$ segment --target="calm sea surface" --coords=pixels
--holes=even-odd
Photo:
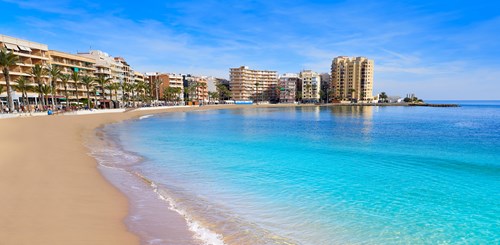
[[[184,215],[195,232],[218,234],[218,238],[207,243],[217,243],[221,240],[230,244],[500,244],[500,101],[462,101],[459,108],[401,107],[348,107],[261,108],[253,109],[203,111],[160,115],[106,126],[104,131],[122,145],[120,150],[143,157],[139,164],[123,164],[122,168],[140,173],[155,183],[157,192],[171,208]]]

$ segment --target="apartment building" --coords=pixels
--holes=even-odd
[[[135,71],[134,72],[133,82],[137,83],[141,82],[145,82],[145,74]]]
[[[86,57],[95,60],[95,76],[103,76],[107,78],[111,78],[111,83],[122,84],[126,81],[132,81],[132,75],[133,71],[123,58],[119,57],[115,58],[104,52],[99,50],[92,50],[87,53],[78,53],[79,56]],[[105,88],[98,87],[100,93],[104,93],[105,99],[99,102],[104,103],[104,107],[118,107],[123,98],[123,94],[120,88],[116,91],[111,91]]]
[[[305,70],[301,72],[299,76],[302,82],[302,101],[305,103],[316,103],[320,101],[321,79],[319,74],[310,70]]]
[[[49,65],[55,65],[61,70],[61,74],[65,74],[70,75],[74,72],[78,72],[80,77],[87,76],[94,77],[94,73],[96,70],[95,66],[95,61],[92,59],[72,54],[54,50],[49,50],[48,53],[50,58],[49,61]],[[82,83],[76,83],[73,79],[69,79],[67,84],[68,98],[71,101],[75,101],[78,99],[87,98],[87,93],[86,89]],[[61,79],[59,77],[56,87],[56,98],[60,100],[65,100],[65,89],[64,85],[60,83]],[[91,92],[91,96],[96,94]]]
[[[184,89],[186,96],[190,101],[194,101],[207,103],[208,101],[208,90],[207,77],[204,77],[194,76],[187,74],[189,75],[183,75],[184,82],[183,80]]]
[[[169,82],[170,80],[168,74],[157,72],[147,72],[146,75],[145,81],[150,85],[153,98],[153,99],[162,100],[164,99],[164,89],[168,88],[170,83]]]
[[[292,73],[286,73],[282,75],[281,75],[278,82],[279,92],[279,102],[282,103],[294,103],[296,100],[297,84],[299,84],[299,82],[300,78],[299,78],[298,74]]]
[[[266,101],[268,102],[276,99],[276,91],[278,80],[277,73],[276,71],[260,70],[252,70],[246,66],[242,66],[238,68],[230,68],[230,87],[233,99],[237,101]]]
[[[121,77],[120,84],[129,83],[127,84],[135,82],[134,74],[134,70],[132,68],[123,57],[114,57],[115,62],[120,63],[121,65],[121,71],[118,68],[117,71],[119,73],[121,72]],[[116,92],[118,92],[118,97],[123,99],[123,95],[124,91],[120,90]]]
[[[331,69],[331,81],[335,99],[344,100],[371,101],[373,98],[372,94],[373,90],[373,77],[374,61],[363,57],[354,57],[340,56],[333,59]]]
[[[180,88],[181,93],[179,93],[178,98],[179,101],[183,101],[184,99],[183,93],[184,93],[183,77],[181,74],[169,73],[168,72],[169,86],[169,87],[178,88]]]
[[[12,51],[18,58],[18,62],[13,66],[9,67],[10,74],[9,76],[11,85],[17,85],[16,80],[21,77],[25,77],[35,85],[30,74],[33,66],[38,65],[46,67],[49,61],[48,47],[47,45],[4,35],[0,35],[0,48],[4,48],[8,51]],[[20,97],[23,97],[19,91],[12,90],[12,97],[16,107],[19,106]],[[38,93],[28,92],[29,104],[38,104]],[[4,86],[6,84],[3,75],[0,78],[0,86]],[[3,98],[7,96],[6,92],[0,95]],[[46,75],[44,83],[48,81],[48,77]]]

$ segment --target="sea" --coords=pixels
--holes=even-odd
[[[500,244],[500,101],[431,101],[435,103],[458,103],[461,107],[346,106],[331,106],[256,108],[178,112],[144,116],[137,119],[107,125],[99,129],[98,135],[106,143],[90,147],[106,176],[133,199],[131,212],[126,221],[128,228],[141,236],[143,244],[429,244]],[[184,219],[193,237],[192,241],[168,241],[168,218],[161,215],[161,208],[151,214],[151,205],[164,206],[164,210],[174,212]]]

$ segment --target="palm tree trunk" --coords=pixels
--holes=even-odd
[[[104,83],[102,86],[102,95],[101,93],[102,101],[103,105],[102,103],[102,109],[105,109],[105,103],[104,105],[106,98],[105,99],[105,94]]]
[[[77,108],[79,104],[78,105],[79,101],[79,98],[78,91],[79,93],[78,88],[78,84],[76,84],[75,89],[76,87],[76,92],[77,104]]]
[[[51,85],[51,92],[52,106],[53,111],[55,108],[55,94],[54,96],[55,90],[55,84],[52,80]]]
[[[90,111],[90,101],[89,90],[87,87],[87,106]]]
[[[13,110],[13,108],[14,106],[11,91],[10,81],[10,77],[8,68],[7,67],[3,69],[3,72],[6,84],[7,96],[9,112],[10,114]]]
[[[67,86],[65,86],[65,91],[66,105],[66,111],[69,107],[69,98],[67,88]]]
[[[136,103],[134,102],[136,102],[135,99],[135,94],[133,89],[132,92],[133,105],[134,109],[136,107]]]
[[[42,106],[42,110],[44,110],[45,105],[44,96],[42,90],[42,86],[41,84],[37,85],[39,86],[39,96]]]

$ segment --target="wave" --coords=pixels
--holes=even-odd
[[[152,117],[154,115],[150,114],[148,115],[146,115],[139,117],[139,120],[141,120]]]
[[[198,221],[194,219],[184,210],[177,205],[172,198],[168,196],[165,192],[160,191],[155,183],[141,174],[131,169],[144,161],[143,158],[131,152],[125,150],[106,133],[104,128],[100,128],[95,131],[96,138],[92,139],[88,139],[85,143],[86,147],[90,150],[89,155],[93,157],[101,167],[127,173],[132,175],[146,183],[157,196],[158,198],[167,203],[169,209],[181,215],[187,222],[189,230],[194,234],[194,238],[198,240],[201,244],[208,245],[225,245],[223,241],[222,235],[216,233],[205,227]],[[130,220],[136,221],[134,214],[129,214]],[[156,239],[148,238],[149,242],[150,243],[154,244]],[[128,188],[134,188],[132,185]]]

